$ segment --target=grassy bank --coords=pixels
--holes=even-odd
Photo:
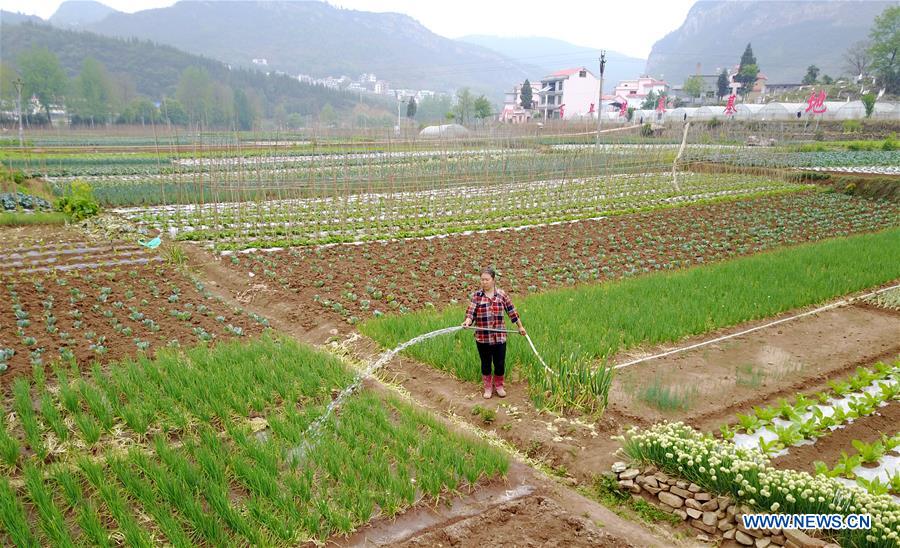
[[[61,225],[66,223],[69,218],[66,214],[59,212],[41,212],[31,213],[9,212],[0,213],[0,226],[20,226],[43,225]]]

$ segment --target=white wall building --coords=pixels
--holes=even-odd
[[[642,104],[650,93],[654,91],[657,95],[669,91],[669,86],[667,82],[647,76],[642,76],[637,79],[631,80],[622,80],[615,88],[615,94],[626,99],[629,107],[640,108]]]
[[[600,88],[598,79],[585,66],[558,71],[541,79],[540,88],[535,94],[538,98],[537,108],[544,119],[574,119],[586,117],[596,117],[598,99]]]

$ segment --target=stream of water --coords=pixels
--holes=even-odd
[[[313,448],[321,432],[323,426],[332,414],[343,402],[348,397],[361,386],[364,381],[393,359],[398,353],[411,346],[442,335],[454,333],[466,328],[459,325],[440,329],[417,336],[380,355],[378,359],[373,362],[356,376],[352,383],[342,390],[330,403],[323,414],[309,425],[303,436],[304,441],[300,445],[289,450],[286,455],[287,461],[295,461],[302,460],[307,453]],[[548,367],[537,351],[529,336],[525,335],[529,345],[540,362],[549,373],[554,374],[553,370]],[[478,328],[482,331],[496,331],[509,332],[505,330],[484,329]]]

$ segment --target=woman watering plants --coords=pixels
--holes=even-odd
[[[509,316],[511,321],[518,326],[518,332],[524,336],[526,331],[516,310],[507,294],[496,286],[496,271],[492,268],[485,268],[481,274],[481,288],[473,294],[471,302],[466,312],[466,319],[461,325],[466,328],[474,326],[476,343],[481,362],[481,367],[484,390],[483,398],[489,399],[494,391],[501,398],[506,396],[504,385],[506,342],[506,334],[504,326],[504,310]]]

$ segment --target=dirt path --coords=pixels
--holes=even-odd
[[[605,547],[666,546],[668,542],[651,534],[637,524],[625,521],[602,506],[541,477],[526,465],[516,462],[511,467],[507,482],[483,488],[470,495],[461,496],[432,508],[422,507],[406,512],[393,520],[385,519],[374,521],[347,538],[335,541],[338,546],[471,546],[488,543],[497,546],[596,546]]]
[[[618,389],[611,392],[611,404],[624,416],[638,424],[647,424],[673,418],[686,421],[699,429],[710,430],[732,419],[734,414],[750,410],[751,406],[767,404],[800,393],[813,393],[827,387],[827,381],[845,376],[857,367],[900,357],[900,316],[897,312],[859,304],[833,309],[685,352],[648,361],[616,371]],[[657,386],[682,396],[688,408],[684,410],[663,411],[649,402],[648,386]],[[680,341],[677,346],[684,346],[734,333],[772,321],[777,318],[768,318]],[[613,361],[619,364],[632,356],[651,355],[671,349],[674,345],[642,349]],[[778,316],[782,318],[804,312],[797,310]]]

